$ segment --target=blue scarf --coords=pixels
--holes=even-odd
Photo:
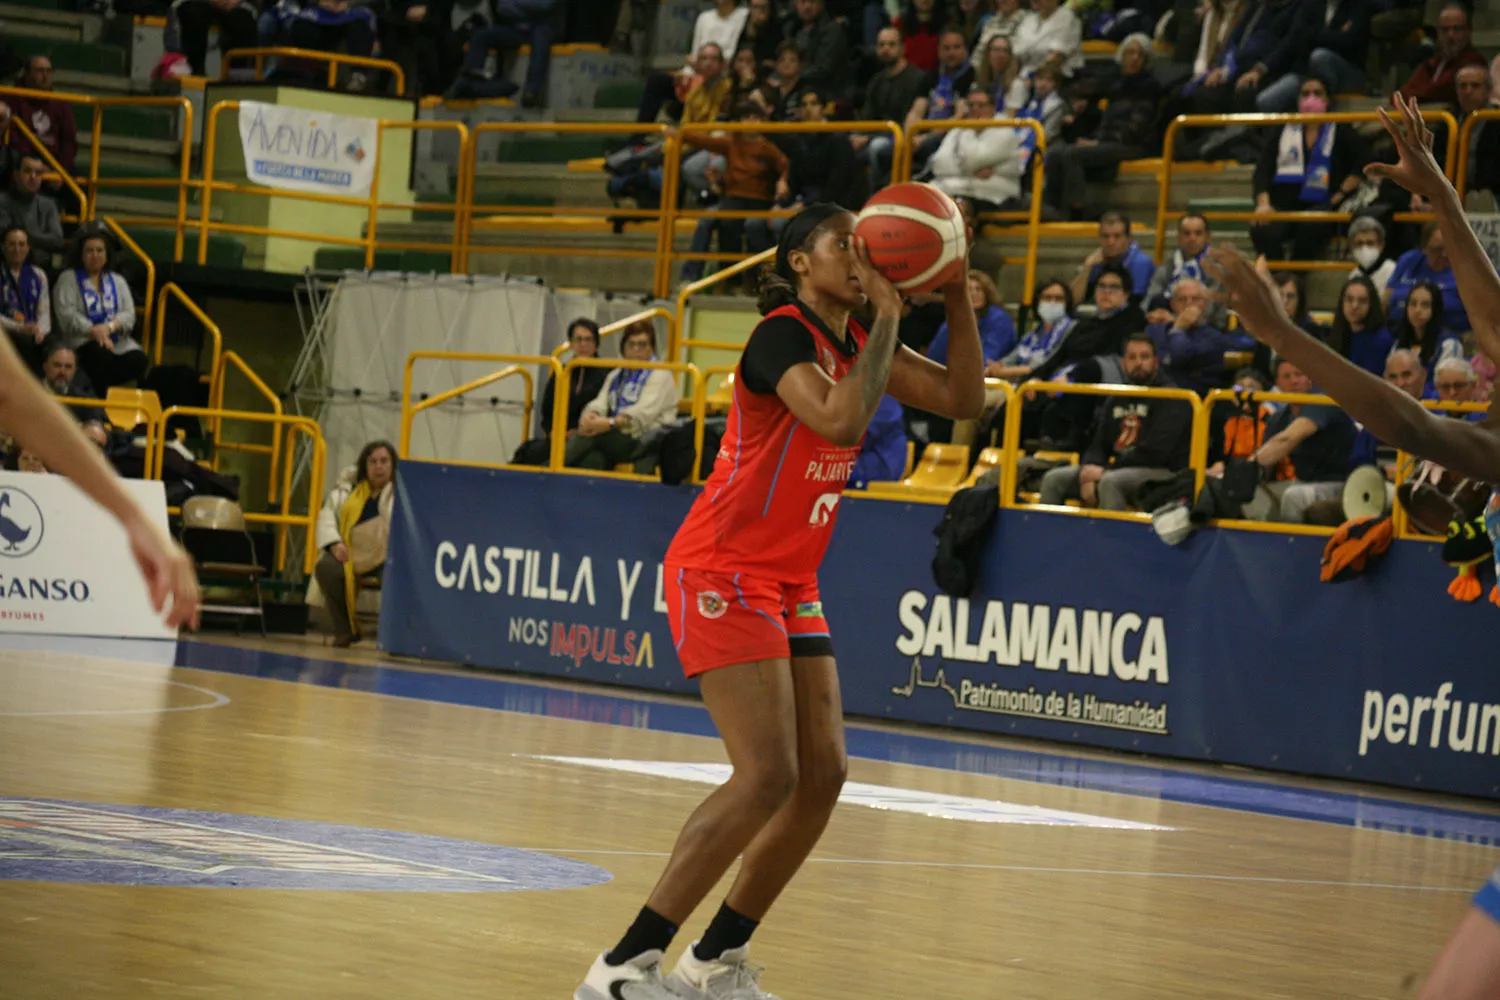
[[[1058,345],[1076,323],[1076,319],[1066,316],[1050,327],[1039,326],[1024,336],[1015,353],[1014,359],[1017,365],[1035,367],[1044,361],[1054,353]]]
[[[42,297],[42,275],[37,269],[28,263],[22,263],[19,281],[12,275],[8,266],[0,265],[0,287],[3,291],[4,310],[13,318],[24,323],[33,323],[37,321],[38,305]]]
[[[1037,131],[1025,128],[1016,128],[1022,172],[1026,170],[1031,156],[1037,147]],[[1015,115],[1019,119],[1029,119],[1041,123],[1043,119],[1043,109],[1046,97],[1032,96]]]
[[[92,324],[108,324],[118,312],[118,297],[112,272],[104,272],[101,276],[101,291],[96,291],[81,267],[75,273],[85,311]],[[118,343],[119,333],[110,333],[111,344]]]
[[[1290,124],[1283,127],[1279,143],[1275,183],[1302,183],[1299,198],[1303,203],[1313,205],[1325,204],[1330,200],[1331,174],[1331,158],[1335,137],[1335,125],[1329,123],[1321,126],[1316,140],[1310,152],[1305,148],[1303,126],[1299,124]]]
[[[653,373],[651,369],[620,369],[609,390],[608,397],[609,416],[616,416],[624,409],[638,403],[649,376]],[[657,357],[653,355],[650,360],[657,361]]]
[[[1206,245],[1204,250],[1192,258],[1184,258],[1181,249],[1174,250],[1172,279],[1173,283],[1183,278],[1189,278],[1207,284],[1207,279],[1202,262],[1208,249]]]
[[[954,114],[956,97],[955,86],[957,76],[963,72],[965,67],[961,67],[951,73],[940,69],[937,85],[932,89],[927,117],[930,120],[943,120],[951,118]]]

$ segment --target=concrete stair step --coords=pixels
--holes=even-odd
[[[149,85],[135,85],[128,76],[60,68],[55,71],[54,80],[57,89],[96,96],[114,97],[135,94],[146,95],[149,91]]]
[[[122,193],[125,189],[112,189],[104,187],[98,197],[99,215],[146,216],[166,218],[175,218],[176,207],[175,192],[172,198],[154,198]],[[195,198],[190,198],[188,213],[190,223],[199,218],[200,210]],[[223,208],[215,204],[210,211],[210,218],[214,221],[223,221]]]
[[[103,18],[98,15],[59,10],[13,2],[0,3],[0,29],[20,35],[30,35],[34,37],[54,37],[83,42],[93,42],[98,40],[103,31]],[[42,30],[67,32],[67,35],[46,33]]]

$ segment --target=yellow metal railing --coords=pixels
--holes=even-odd
[[[667,321],[670,339],[670,333],[674,319],[674,312],[664,307],[654,307],[630,315],[600,327],[599,336],[602,344],[603,337],[622,333],[631,326],[641,321],[654,321],[659,318]],[[552,356],[559,358],[571,348],[567,341],[552,350]],[[669,349],[667,356],[671,357]]]
[[[712,341],[687,339],[682,336],[688,299],[692,296],[775,258],[775,248],[745,258],[703,278],[685,285],[679,289],[676,299],[676,310],[673,314],[666,357],[676,359],[689,348],[741,350],[744,345]]]
[[[450,255],[450,267],[453,272],[460,273],[466,265],[466,215],[463,207],[469,202],[471,189],[466,187],[464,171],[459,169],[454,204],[403,202],[386,202],[379,200],[381,166],[384,157],[377,152],[372,180],[365,250],[365,267],[374,268],[376,249],[446,252]],[[380,210],[411,210],[451,212],[453,216],[453,234],[449,242],[394,241],[380,246],[377,235]],[[469,129],[464,123],[456,121],[402,121],[380,120],[377,127],[377,149],[383,151],[383,139],[387,129],[405,129],[415,131],[452,131],[457,132],[461,162],[470,145]]]
[[[1374,112],[1331,112],[1320,114],[1258,114],[1180,115],[1169,124],[1165,135],[1161,179],[1159,189],[1153,259],[1159,262],[1165,260],[1167,228],[1174,171],[1175,147],[1179,132],[1186,127],[1221,127],[1231,125],[1258,127],[1283,126],[1289,124],[1350,124],[1378,122],[1380,117]],[[1264,213],[1251,211],[1210,211],[1202,213],[1209,221],[1241,221],[1264,222],[1287,221],[1348,223],[1353,217],[1346,211],[1326,210]],[[1275,261],[1275,268],[1298,270],[1347,269],[1349,262],[1315,261]],[[1458,134],[1457,122],[1450,112],[1423,109],[1424,121],[1446,123],[1450,137]],[[1447,176],[1453,177],[1457,143],[1449,142],[1447,149],[1444,169]],[[1424,221],[1431,218],[1431,213],[1399,213],[1394,217],[1397,222]]]
[[[1500,108],[1487,108],[1472,113],[1465,119],[1458,133],[1458,141],[1449,143],[1449,154],[1451,159],[1455,145],[1459,151],[1456,168],[1450,172],[1460,199],[1466,195],[1469,176],[1469,148],[1470,140],[1474,127],[1487,121],[1500,121]],[[1496,192],[1496,196],[1500,198],[1500,192]]]
[[[597,472],[590,470],[568,469],[563,464],[572,369],[585,367],[638,370],[665,371],[688,375],[690,379],[690,391],[683,394],[693,400],[694,444],[695,464],[689,482],[696,483],[701,481],[698,464],[701,453],[704,434],[702,400],[705,394],[702,390],[703,376],[699,368],[690,363],[593,358],[578,358],[570,361],[564,368],[563,378],[555,384],[552,435],[552,471],[569,472],[638,479],[647,478],[623,473]]]
[[[210,409],[224,410],[224,389],[227,370],[232,365],[245,377],[260,396],[268,402],[273,415],[280,415],[284,412],[281,400],[235,351],[224,351],[213,373],[210,384]],[[222,426],[220,421],[215,426],[213,458],[211,467],[217,472],[221,453],[226,450],[270,455],[268,502],[272,504],[277,502],[278,474],[281,457],[280,436],[274,427],[270,445],[251,442],[232,442],[223,440],[220,433]]]
[[[513,376],[520,376],[524,381],[523,426],[530,430],[534,401],[534,377],[529,370],[518,365],[511,365],[420,401],[410,407],[409,412],[404,410],[401,434],[401,447],[404,455],[409,444],[410,423],[419,413],[471,392]]]
[[[11,120],[11,128],[17,130],[23,138],[27,140],[51,172],[46,178],[56,177],[70,191],[81,206],[79,215],[60,214],[61,221],[70,222],[78,222],[87,221],[90,201],[88,197],[70,172],[66,170],[29,127],[14,115]],[[0,99],[4,96],[5,88],[0,88]]]
[[[146,272],[145,294],[138,310],[139,320],[137,327],[142,332],[143,350],[149,356],[151,352],[150,339],[152,311],[155,293],[156,273],[155,263],[112,217],[104,216],[102,221],[108,230],[118,239],[122,246],[141,262]]]
[[[159,365],[162,360],[165,321],[168,301],[174,299],[181,303],[203,326],[211,340],[209,369],[211,399],[214,394],[213,379],[220,370],[220,359],[223,352],[223,336],[217,324],[175,283],[169,282],[162,286],[157,297],[157,311],[155,328],[153,364]]]
[[[104,411],[106,400],[87,397],[53,397],[57,402],[74,409],[94,409]],[[154,447],[158,428],[149,420],[145,422],[146,428],[144,449],[145,455],[150,456]],[[143,479],[160,478],[152,475],[149,460],[143,468]]]
[[[495,353],[421,351],[408,354],[404,368],[401,407],[399,450],[404,460],[414,460],[410,450],[412,421],[416,414],[426,409],[515,373],[523,374],[526,386],[526,431],[530,433],[530,418],[534,385],[530,371],[517,366],[537,366],[549,369],[554,385],[554,413],[548,416],[551,427],[558,427],[558,403],[560,403],[562,434],[554,434],[551,444],[551,468],[560,468],[566,433],[566,383],[563,365],[553,356]],[[412,394],[413,373],[417,363],[424,360],[500,363],[509,366],[426,400],[414,401]],[[494,468],[505,467],[508,463],[455,462],[450,463]],[[613,366],[616,362],[610,361],[605,366]]]
[[[406,76],[399,64],[385,59],[358,56],[335,52],[286,47],[257,47],[231,50],[223,54],[221,80],[229,80],[233,62],[242,59],[254,59],[254,80],[259,81],[264,78],[265,60],[271,58],[301,60],[327,63],[327,86],[331,89],[336,86],[338,73],[343,66],[390,72],[393,76],[398,95],[406,95]]]

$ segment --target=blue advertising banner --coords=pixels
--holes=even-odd
[[[1397,543],[1374,573],[1330,586],[1317,579],[1322,538],[1236,531],[1201,531],[1177,548],[1164,546],[1145,525],[1030,511],[1002,511],[973,598],[955,601],[934,588],[930,570],[941,507],[850,498],[846,501],[819,581],[843,675],[846,711],[855,714],[1500,798],[1500,659],[1493,640],[1500,611],[1486,601],[1462,606],[1445,593],[1451,574],[1430,544]],[[381,624],[381,647],[400,654],[669,691],[691,690],[678,668],[665,618],[661,559],[694,494],[691,490],[599,479],[414,463],[401,465]]]

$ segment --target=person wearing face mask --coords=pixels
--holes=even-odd
[[[1073,298],[1069,286],[1060,280],[1054,279],[1043,283],[1037,290],[1036,301],[1037,325],[1025,334],[1015,348],[988,368],[986,374],[1018,383],[1032,376],[1033,372],[1045,365],[1061,348],[1077,322],[1073,317]]]
[[[1291,122],[1278,130],[1272,128],[1258,160],[1253,181],[1257,213],[1305,211],[1338,211],[1343,202],[1360,187],[1363,167],[1371,160],[1368,146],[1352,126],[1327,123],[1314,127]],[[1287,243],[1291,243],[1291,260],[1312,260],[1321,257],[1337,229],[1337,222],[1252,221],[1252,242],[1259,253],[1273,260],[1286,259]],[[1331,109],[1328,83],[1316,76],[1307,78],[1300,86],[1298,110],[1304,114],[1321,114]]]
[[[1388,311],[1394,315],[1401,315],[1408,295],[1417,284],[1429,280],[1441,290],[1443,303],[1443,326],[1455,334],[1467,333],[1471,328],[1471,322],[1458,293],[1456,279],[1447,253],[1443,235],[1434,220],[1427,223],[1423,228],[1419,247],[1406,252],[1398,258],[1386,288],[1384,297]]]
[[[1383,295],[1397,263],[1385,254],[1386,236],[1384,226],[1371,216],[1361,216],[1351,223],[1346,234],[1350,257],[1357,266],[1345,277],[1350,278],[1361,275],[1369,279],[1378,291]]]

